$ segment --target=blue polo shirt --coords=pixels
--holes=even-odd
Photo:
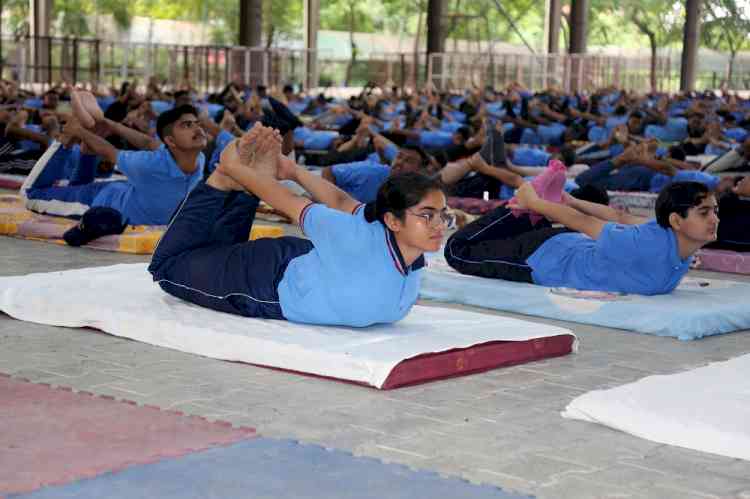
[[[375,202],[380,187],[386,180],[390,173],[390,167],[370,160],[334,165],[330,168],[337,186],[349,194],[355,199],[363,203]]]
[[[443,120],[440,126],[440,130],[444,132],[448,132],[452,134],[462,127],[466,125],[458,121],[453,121]]]
[[[587,137],[589,141],[594,142],[600,143],[605,142],[609,139],[611,133],[611,129],[605,127],[597,126],[593,126],[589,128]]]
[[[441,149],[449,147],[453,144],[453,133],[444,131],[421,131],[419,137],[419,145],[426,149]]]
[[[167,147],[163,145],[155,151],[119,151],[117,159],[117,168],[127,176],[127,182],[113,182],[114,186],[101,189],[93,205],[111,206],[121,212],[124,218],[134,225],[167,225],[173,213],[188,193],[196,186],[203,176],[205,157],[201,152],[197,158],[198,166],[192,174],[185,174],[179,167]]]
[[[731,128],[723,130],[724,135],[738,142],[743,142],[748,136],[748,131],[743,128],[735,127],[737,128]]]
[[[519,166],[546,166],[551,158],[551,154],[541,149],[525,147],[517,147],[513,153],[513,163]]]
[[[655,138],[661,142],[680,142],[688,137],[687,124],[687,120],[684,118],[669,118],[665,125],[647,125],[644,132],[645,138]]]
[[[541,125],[537,126],[536,130],[529,128],[524,129],[520,142],[522,144],[545,145],[561,145],[563,142],[563,137],[566,127],[561,124],[554,123],[549,125]]]
[[[554,236],[543,243],[526,261],[532,268],[532,278],[537,285],[648,295],[665,294],[674,290],[689,269],[693,257],[682,260],[679,256],[677,241],[672,230],[663,228],[654,220],[638,225],[626,225],[611,223],[605,225],[598,239],[594,240],[583,234],[576,232],[565,233]]]
[[[340,133],[333,131],[314,130],[304,127],[298,127],[293,131],[294,139],[303,142],[303,148],[309,150],[325,150],[329,149],[334,139],[338,137]]]
[[[290,321],[303,323],[363,327],[380,323],[392,323],[405,317],[417,300],[424,258],[421,257],[410,266],[406,266],[393,234],[380,221],[367,221],[363,204],[352,215],[318,204],[309,204],[300,215],[300,226],[315,246],[311,251],[290,261],[278,286],[279,300],[284,317]]]
[[[222,129],[215,139],[215,146],[208,163],[206,166],[206,170],[208,173],[212,173],[216,167],[220,159],[221,154],[226,146],[235,138],[235,136],[223,129]]]

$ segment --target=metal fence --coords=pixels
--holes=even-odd
[[[167,88],[187,79],[198,90],[210,92],[221,89],[237,74],[250,85],[281,86],[288,83],[309,87],[361,86],[368,82],[408,89],[421,88],[427,80],[443,91],[484,85],[500,88],[516,81],[533,90],[555,86],[565,91],[596,88],[611,85],[638,91],[650,91],[650,57],[634,57],[595,55],[536,55],[517,53],[445,53],[428,55],[423,52],[373,53],[351,65],[350,61],[330,59],[324,51],[255,48],[231,46],[199,46],[113,42],[94,39],[50,37],[27,37],[19,39],[0,38],[0,75],[38,89],[64,80],[118,86],[123,80],[144,82],[153,75],[167,83]],[[661,55],[656,61],[656,89],[662,91],[677,91],[679,86],[679,60]],[[727,82],[730,89],[750,89],[750,62],[739,57],[735,64],[732,81]],[[726,74],[699,71],[695,88],[721,88]]]
[[[237,74],[250,85],[281,86],[290,82],[305,85],[312,81],[315,85],[317,77],[308,78],[308,60],[314,63],[316,56],[315,51],[218,46],[199,46],[111,42],[93,39],[46,37],[27,37],[19,40],[4,38],[0,47],[0,73],[25,85],[51,85],[60,81],[85,82],[115,86],[126,80],[143,82],[153,76],[174,85],[188,79],[197,90],[212,92],[221,89]]]
[[[532,90],[555,87],[567,92],[592,89],[612,85],[631,90],[650,91],[650,58],[633,58],[595,55],[544,55],[488,53],[442,53],[429,55],[428,80],[440,90],[460,89],[468,87],[489,85],[496,88],[504,87],[515,81]],[[671,90],[673,77],[668,58],[658,58],[656,68],[657,90]]]

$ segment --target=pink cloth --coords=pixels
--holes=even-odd
[[[562,203],[562,195],[566,180],[566,173],[567,169],[561,161],[557,160],[551,160],[543,173],[534,177],[530,183],[540,198],[551,202]],[[532,224],[535,224],[545,217],[532,211],[524,209],[513,209],[512,213],[517,217],[528,213]],[[515,196],[508,202],[512,205],[515,201]]]

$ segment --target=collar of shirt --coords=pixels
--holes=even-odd
[[[682,267],[691,265],[692,260],[692,256],[687,257],[686,259],[682,259],[679,254],[679,243],[672,228],[666,230],[669,232],[670,245],[672,249],[670,256],[669,264],[676,270]]]
[[[410,266],[406,266],[404,259],[396,240],[395,235],[385,224],[382,224],[384,228],[386,244],[395,266],[398,271],[404,276],[413,271],[423,268],[426,265],[424,255],[420,255]],[[375,210],[375,203],[368,203],[365,205],[359,205],[352,211],[356,214],[359,209],[364,209],[364,217],[367,222],[371,223],[377,221]]]
[[[410,266],[406,266],[404,259],[396,240],[395,235],[387,226],[384,225],[386,242],[389,252],[396,268],[401,274],[405,276],[409,274],[409,272],[415,271],[425,266],[425,260],[424,255],[420,255]]]

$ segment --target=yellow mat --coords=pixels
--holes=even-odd
[[[65,245],[62,236],[68,229],[76,225],[77,221],[66,218],[44,215],[32,212],[25,208],[23,199],[16,195],[0,195],[0,234],[10,236],[34,240],[40,240]],[[137,254],[151,254],[165,230],[165,226],[128,226],[122,234],[102,237],[90,243],[85,247],[109,251]],[[254,239],[284,236],[284,230],[280,227],[255,224],[252,229],[250,239]]]

